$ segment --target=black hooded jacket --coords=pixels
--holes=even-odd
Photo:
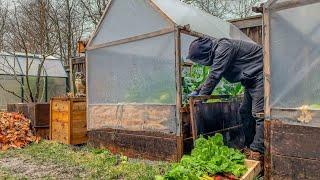
[[[223,77],[228,81],[232,83],[241,82],[244,86],[248,88],[253,82],[256,76],[262,74],[263,70],[263,51],[262,47],[256,44],[239,40],[225,39],[227,38],[217,39],[213,39],[205,37],[203,38],[199,38],[192,42],[189,49],[189,54],[187,58],[196,63],[207,66],[211,66],[211,70],[207,79],[204,84],[197,89],[200,95],[210,95],[214,89],[221,79]]]

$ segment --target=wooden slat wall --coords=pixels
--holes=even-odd
[[[265,141],[266,145],[265,172],[265,179],[320,179],[320,174],[316,172],[320,169],[320,143],[318,139],[320,132],[320,128],[316,127],[312,127],[297,125],[293,125],[284,123],[278,120],[267,120],[265,125],[265,134],[266,136]]]
[[[236,26],[237,27],[245,34],[255,42],[261,45],[262,45],[262,16],[260,15],[256,15],[258,16],[254,16],[246,18],[240,19],[230,20],[229,22]]]

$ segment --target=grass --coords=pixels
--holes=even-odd
[[[23,149],[6,151],[0,153],[0,160],[6,158],[18,158],[23,159],[23,162],[31,162],[37,164],[52,164],[61,167],[70,173],[72,173],[72,179],[124,179],[133,180],[137,179],[142,180],[147,180],[154,179],[155,175],[162,174],[167,170],[170,165],[168,163],[160,162],[154,162],[128,159],[124,156],[111,154],[106,150],[101,150],[86,146],[77,147],[65,145],[48,141],[42,141],[38,144],[32,144]],[[10,170],[0,167],[0,179],[17,179],[15,176]],[[48,176],[47,179],[57,178]],[[18,179],[23,179],[26,177],[19,177]]]

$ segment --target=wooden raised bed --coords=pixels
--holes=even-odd
[[[86,102],[85,98],[52,98],[50,104],[51,104],[50,109],[50,139],[61,143],[77,145],[75,144],[83,144],[87,142],[87,133],[86,110]]]
[[[265,169],[265,173],[266,179],[319,179],[320,177],[319,173],[317,173],[320,168],[320,142],[319,140],[320,128],[303,125],[296,125],[285,123],[281,121],[277,120],[266,120],[265,125],[265,142],[266,146]]]
[[[7,111],[10,112],[17,112],[21,113],[26,117],[31,120],[31,125],[36,135],[39,136],[44,139],[49,139],[49,134],[50,114],[50,104],[48,103],[19,103],[15,104],[8,104],[7,107]]]

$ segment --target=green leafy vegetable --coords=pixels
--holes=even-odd
[[[225,146],[223,140],[223,136],[218,133],[216,135],[207,139],[201,137],[195,141],[195,148],[192,150],[191,155],[186,155],[181,159],[180,163],[174,164],[171,171],[167,172],[163,177],[157,175],[156,180],[181,180],[179,179],[188,180],[197,180],[201,177],[209,175],[210,176],[217,174],[230,173],[238,177],[242,176],[247,170],[247,169],[244,163],[245,156],[238,150]]]
[[[210,67],[204,66],[198,64],[194,64],[193,66],[192,64],[191,72],[187,71],[184,71],[183,76],[183,100],[184,104],[188,104],[188,94],[189,94],[202,84],[204,83],[208,76],[210,71]],[[229,95],[233,97],[238,95],[243,94],[244,90],[243,86],[239,83],[230,83],[226,80],[224,79],[223,78],[217,86],[212,94],[217,95]]]

